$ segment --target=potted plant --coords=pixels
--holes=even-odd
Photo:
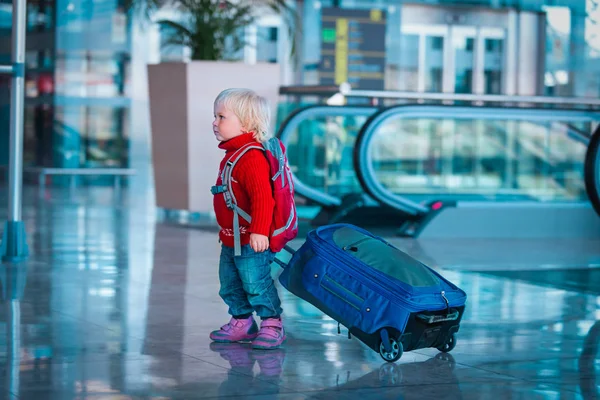
[[[283,0],[241,0],[237,2],[218,0],[177,0],[177,8],[181,13],[183,18],[169,19],[161,19],[157,21],[166,36],[164,46],[182,46],[189,47],[191,51],[190,60],[207,60],[214,61],[239,59],[239,51],[248,45],[242,34],[244,29],[256,23],[259,15],[266,11],[279,15],[287,26],[291,37],[293,37],[296,15],[293,9]]]
[[[165,36],[163,42],[165,46],[184,46],[190,49],[190,62],[163,62],[148,66],[148,74],[152,144],[152,155],[157,206],[165,209],[186,210],[203,213],[212,213],[212,195],[209,189],[214,183],[218,170],[218,164],[222,155],[211,133],[214,99],[221,90],[231,87],[248,87],[269,99],[275,115],[280,81],[280,66],[275,63],[260,63],[248,64],[240,61],[240,53],[247,44],[243,32],[253,25],[266,10],[280,15],[290,33],[296,25],[296,13],[284,0],[240,0],[236,2],[219,0],[177,0],[171,5],[178,11],[179,17],[155,21],[160,25]],[[151,15],[156,8],[156,3],[147,3],[146,14]],[[293,33],[290,42],[295,42]]]

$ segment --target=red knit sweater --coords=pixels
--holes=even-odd
[[[274,200],[272,194],[270,168],[262,150],[252,149],[243,155],[239,160],[233,170],[232,177],[233,190],[239,207],[250,214],[253,223],[249,223],[240,217],[240,233],[241,245],[248,245],[250,233],[256,233],[269,237],[274,208]],[[214,196],[214,208],[217,221],[221,229],[219,235],[220,240],[225,246],[234,247],[233,224],[233,211],[227,208],[223,193]],[[219,144],[219,147],[227,152],[220,164],[217,185],[222,185],[221,174],[226,163],[236,150],[253,141],[252,133],[246,133]]]

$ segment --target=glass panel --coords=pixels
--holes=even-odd
[[[455,93],[473,93],[472,81],[474,64],[474,54],[473,50],[475,41],[473,37],[469,37],[456,31],[452,40],[455,59]]]
[[[12,4],[10,3],[0,3],[0,28],[3,29],[11,29],[12,25]]]
[[[86,54],[71,52],[67,53],[61,53],[57,56],[56,67],[56,93],[60,95],[80,97],[94,97],[113,98],[125,95],[128,83],[130,63],[127,55],[116,53],[90,53]]]
[[[51,105],[47,104],[36,104],[34,105],[26,105],[25,109],[24,128],[24,164],[36,166],[52,166],[53,136],[53,109]]]
[[[306,185],[334,196],[340,197],[348,193],[363,192],[354,172],[353,161],[353,152],[355,141],[359,131],[366,120],[366,116],[320,116],[302,121],[296,131],[290,138],[287,149],[290,166],[296,177]]]
[[[87,132],[84,140],[85,152],[85,167],[127,167],[127,155],[128,151],[127,138],[126,109],[122,108],[102,107],[88,108],[87,123]]]
[[[85,107],[81,106],[72,106],[68,107],[56,107],[55,120],[53,130],[53,166],[67,168],[76,168],[80,167],[82,162],[81,145],[81,138],[82,134],[85,130]]]
[[[374,136],[371,151],[373,165],[378,181],[391,192],[415,200],[430,199],[433,194],[436,199],[493,200],[588,201],[583,180],[583,165],[585,157],[586,145],[570,138],[567,123],[548,123],[502,120],[405,119],[396,117],[385,122]]]
[[[56,94],[70,96],[87,96],[86,77],[86,72],[88,68],[88,60],[83,55],[77,54],[62,53],[57,55],[56,66]]]
[[[58,167],[69,167],[73,168],[86,167],[128,167],[128,136],[126,120],[128,111],[124,108],[112,107],[98,107],[68,106],[66,107],[57,107],[54,125],[54,165]]]
[[[95,57],[89,59],[87,75],[87,79],[88,95],[94,97],[116,97],[120,95],[118,82],[123,78],[120,74],[119,67],[115,59],[107,57]]]
[[[484,67],[484,89],[486,94],[501,94],[502,92],[503,69],[504,51],[504,39],[484,39],[485,46]]]
[[[426,55],[425,56],[425,92],[443,92],[443,70],[444,58],[443,53],[444,37],[438,36],[427,36],[425,40]]]
[[[54,25],[53,17],[54,13],[54,2],[39,1],[37,2],[32,2],[27,5],[27,31],[36,31],[38,32],[50,30]]]

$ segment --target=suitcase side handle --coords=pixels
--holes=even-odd
[[[457,320],[459,316],[459,312],[457,310],[453,310],[445,315],[428,315],[420,313],[416,314],[416,317],[420,319],[429,324],[431,324],[448,321],[452,321]]]

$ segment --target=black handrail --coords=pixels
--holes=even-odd
[[[600,124],[591,137],[586,153],[584,168],[584,178],[587,194],[595,210],[600,217]]]

